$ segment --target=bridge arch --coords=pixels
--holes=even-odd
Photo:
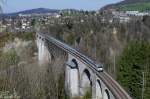
[[[74,69],[79,69],[78,64],[76,60],[76,59],[73,58],[71,61],[73,62],[75,66]]]
[[[106,89],[105,88],[103,99],[110,99],[109,91]]]
[[[91,75],[88,69],[85,69],[82,74],[81,77],[81,95],[83,96],[88,92],[90,92],[91,94],[92,90],[92,86]]]
[[[102,88],[100,80],[98,79],[96,82],[96,99],[102,99]]]

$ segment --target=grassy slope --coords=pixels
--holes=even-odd
[[[119,6],[119,9],[125,11],[133,11],[131,10],[137,11],[141,11],[150,10],[150,2],[145,2],[147,3],[140,3],[128,4]]]

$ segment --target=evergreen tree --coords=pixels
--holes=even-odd
[[[147,73],[149,72],[150,64],[150,44],[148,42],[142,41],[132,41],[134,42],[130,42],[125,48],[123,52],[118,61],[117,66],[118,71],[117,74],[117,79],[119,82],[131,96],[135,99],[141,99],[141,98],[143,94],[144,99],[150,99],[149,87],[146,84],[150,83],[148,82],[150,78],[148,76],[147,78],[143,77],[142,73]],[[143,88],[145,89],[144,92],[142,92]],[[143,81],[144,79],[145,83],[143,85]]]

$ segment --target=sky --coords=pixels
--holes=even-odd
[[[93,10],[97,10],[104,6],[105,5],[118,2],[122,0],[5,0],[2,4],[3,12],[5,13],[9,13],[21,11],[29,9],[39,8],[43,8],[58,9],[66,9],[69,8],[74,9]]]

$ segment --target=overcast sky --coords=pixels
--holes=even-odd
[[[96,10],[107,4],[115,3],[120,1],[122,0],[6,0],[2,5],[2,6],[4,13],[7,13],[20,11],[29,9],[38,8],[43,8],[58,9],[62,9],[71,8],[76,9],[91,10]]]

